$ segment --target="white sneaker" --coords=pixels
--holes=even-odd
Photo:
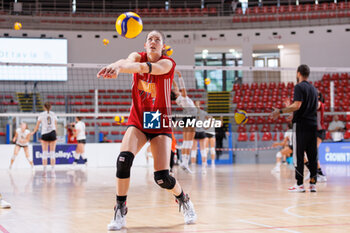
[[[119,230],[124,227],[126,226],[126,216],[125,216],[127,212],[127,208],[125,205],[121,206],[117,205],[120,207],[115,207],[115,210],[114,217],[108,225],[108,231],[115,231]]]
[[[305,192],[305,190],[304,185],[300,185],[294,184],[296,185],[292,186],[289,188],[288,189],[289,192],[301,192],[301,193]]]
[[[0,200],[0,208],[2,209],[6,209],[11,208],[11,204],[1,199]]]
[[[207,168],[206,167],[202,167],[202,174],[207,174]]]
[[[188,173],[192,174],[193,173],[191,169],[190,169],[188,164],[181,163],[180,166],[182,169]]]
[[[310,188],[309,186],[310,192],[316,192],[317,191],[316,188],[316,184],[310,184]]]
[[[188,194],[185,194],[184,200],[180,201],[182,200],[177,199],[177,201],[179,204],[179,210],[183,213],[184,217],[185,224],[194,224],[197,218],[197,216],[195,212],[193,204],[190,200],[188,196]]]
[[[325,175],[323,175],[317,174],[317,181],[320,182],[327,182],[327,179]]]
[[[273,172],[279,173],[280,171],[280,166],[276,166],[270,171]]]

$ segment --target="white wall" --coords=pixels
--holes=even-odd
[[[95,143],[90,143],[85,146],[86,152],[85,154],[88,159],[88,167],[116,167],[116,159],[119,154],[120,150],[120,143],[105,143],[101,144]],[[0,148],[1,153],[0,156],[0,169],[8,169],[15,145],[2,145],[1,143]],[[23,149],[21,150],[14,163],[13,169],[30,168],[30,166],[25,157]],[[146,148],[144,147],[135,157],[133,164],[135,166],[146,166],[145,152]],[[32,161],[32,145],[29,145],[30,158]],[[57,165],[57,168],[63,167],[67,167],[67,165]]]
[[[299,44],[300,48],[300,62],[317,67],[322,66],[345,67],[350,66],[350,59],[348,59],[350,52],[350,46],[347,45],[350,40],[350,32],[345,31],[350,25],[333,25],[329,26],[292,28],[268,29],[226,30],[214,31],[166,31],[165,34],[173,36],[167,40],[167,43],[173,47],[174,51],[173,58],[180,65],[194,65],[194,53],[196,46],[203,47],[227,46],[242,49],[243,55],[244,65],[252,65],[252,49],[255,44],[269,44],[273,45],[284,44]],[[23,29],[20,31],[1,29],[0,34],[7,33],[11,36],[15,37],[17,36],[21,37],[23,33],[27,33],[29,37],[40,37],[41,34],[46,34],[46,37],[58,38],[58,34],[63,34],[68,40],[69,57],[68,61],[72,63],[108,63],[127,56],[131,51],[139,51],[143,49],[143,45],[147,32],[143,32],[140,36],[135,39],[113,38],[116,32],[64,31],[41,31],[27,30]],[[110,44],[106,47],[102,43],[103,38],[110,39]],[[327,33],[327,29],[331,29],[333,33]],[[309,34],[310,29],[314,31],[314,34]],[[291,35],[291,31],[295,31],[296,35]],[[82,35],[82,38],[77,38],[78,34]],[[238,33],[242,33],[241,37],[237,36]],[[203,39],[202,34],[208,35]],[[275,31],[279,35],[272,35]],[[98,34],[101,38],[94,38]],[[256,36],[255,33],[260,33],[260,36]],[[224,37],[219,36],[224,33]],[[188,38],[183,37],[188,34]]]
[[[290,44],[292,45],[287,44],[281,49],[280,50],[280,66],[283,67],[298,67],[300,64],[300,48],[298,44]],[[290,72],[286,71],[282,71],[281,74],[281,81],[286,82],[295,82],[296,80],[296,76],[290,75]]]

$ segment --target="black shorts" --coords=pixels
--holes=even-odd
[[[77,142],[82,144],[86,144],[86,139],[81,139],[83,140],[77,140]]]
[[[16,146],[18,146],[22,148],[28,147],[28,145],[22,145],[16,144]]]
[[[187,122],[192,122],[194,118],[195,119],[197,118],[195,117],[186,117],[182,118],[182,119],[184,123],[185,128],[187,124]]]
[[[195,135],[194,139],[205,139],[206,137],[206,133],[204,132],[196,132]]]
[[[216,136],[215,135],[208,133],[206,133],[206,137],[208,138],[212,138]]]
[[[56,141],[57,139],[56,135],[56,131],[54,130],[49,133],[41,135],[41,140],[49,142]]]
[[[323,141],[325,139],[326,131],[324,130],[317,130],[317,138],[319,138]]]
[[[160,135],[164,135],[167,136],[172,139],[172,135],[168,133],[151,133],[145,132],[139,129],[146,137],[147,139],[147,141],[151,141],[154,138]],[[130,127],[134,127],[138,129],[135,125],[129,125],[128,124],[127,129]]]

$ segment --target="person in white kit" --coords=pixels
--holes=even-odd
[[[193,166],[196,162],[197,142],[198,139],[202,161],[202,173],[206,175],[207,161],[207,156],[208,152],[206,148],[207,142],[208,140],[206,136],[206,130],[210,129],[208,128],[204,128],[204,126],[200,127],[196,127],[195,130],[195,135],[191,153],[191,161]],[[200,108],[200,101],[196,101],[196,107],[197,111],[196,115],[198,121],[202,121],[203,122],[209,119],[209,117],[208,113]]]
[[[29,155],[29,151],[28,147],[30,138],[31,135],[29,130],[27,128],[27,124],[23,122],[21,123],[21,127],[17,128],[16,131],[13,141],[16,145],[15,146],[14,153],[11,159],[9,169],[12,169],[13,164],[21,148],[23,148],[26,157],[28,161],[32,168],[33,168],[33,162],[30,160]]]
[[[190,173],[192,173],[189,167],[189,158],[191,149],[193,144],[193,140],[195,135],[195,128],[186,124],[194,120],[197,113],[197,110],[192,100],[187,96],[187,92],[185,86],[184,81],[180,72],[178,71],[174,71],[178,76],[179,84],[179,88],[176,83],[173,79],[173,86],[174,88],[171,93],[171,100],[176,100],[177,105],[183,108],[183,113],[187,116],[183,118],[185,126],[183,129],[183,142],[181,151],[182,155],[182,162],[180,165],[181,168]]]
[[[57,122],[57,118],[54,112],[50,111],[51,109],[51,103],[47,102],[44,105],[44,107],[45,111],[39,114],[38,120],[34,130],[31,134],[35,134],[38,130],[41,123],[41,135],[42,155],[43,171],[43,176],[46,177],[47,175],[47,168],[46,170],[47,163],[47,159],[50,155],[50,163],[52,168],[51,175],[54,179],[56,177],[55,170],[55,163],[56,155],[55,157],[56,142],[57,138],[56,136]]]
[[[85,124],[82,120],[81,122],[81,117],[76,117],[75,130],[74,132],[78,143],[76,149],[75,158],[73,164],[77,164],[77,163],[81,156],[84,161],[84,164],[87,165],[87,159],[85,156],[85,151],[86,137]]]
[[[278,142],[274,143],[273,143],[272,147],[283,146],[283,150],[282,148],[276,155],[276,166],[270,171],[273,172],[280,172],[280,167],[282,162],[282,158],[283,156],[283,161],[285,161],[287,156],[288,158],[293,152],[293,140],[292,138],[293,134],[292,125],[290,122],[288,125],[288,130],[285,132],[283,141],[279,143]]]
[[[329,125],[328,130],[331,134],[332,140],[335,142],[339,142],[343,141],[344,137],[345,126],[343,122],[339,120],[338,114],[333,116],[333,120]]]

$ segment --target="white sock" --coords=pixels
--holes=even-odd
[[[188,165],[189,159],[188,161],[189,157],[187,154],[183,154],[182,157],[182,161],[183,165]]]
[[[202,164],[202,166],[206,167],[207,165],[207,158],[206,160],[207,156],[207,150],[205,149],[203,150],[201,150]],[[205,162],[202,161],[205,159]]]
[[[82,159],[86,159],[85,154],[86,153],[81,153],[83,154],[80,154],[82,158]]]
[[[197,150],[191,150],[191,158],[196,158],[197,154]]]
[[[281,166],[281,162],[277,162],[276,165],[276,167],[280,167]]]
[[[52,167],[52,170],[54,170],[54,166],[56,165],[52,165],[52,161],[56,159],[55,153],[56,155],[55,151],[50,151],[49,153],[50,159],[50,163]]]

